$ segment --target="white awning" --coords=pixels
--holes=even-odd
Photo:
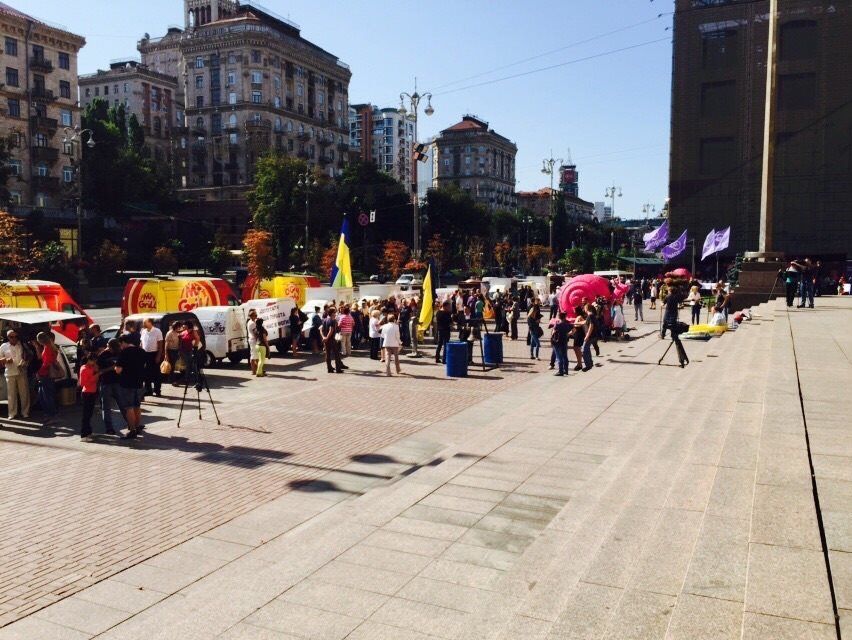
[[[28,324],[51,323],[63,321],[86,320],[85,316],[74,314],[54,311],[46,309],[18,308],[11,309],[0,309],[0,320],[4,320],[24,324]]]

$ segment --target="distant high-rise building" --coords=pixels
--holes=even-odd
[[[749,0],[675,0],[670,193],[670,221],[674,235],[686,228],[698,239],[711,230],[731,226],[730,253],[758,249],[766,89],[769,2]],[[774,249],[792,254],[852,254],[852,72],[850,38],[852,31],[852,3],[833,0],[782,0],[779,4],[779,39],[777,45],[777,76],[774,195]]]
[[[596,201],[594,204],[594,216],[599,222],[604,220],[605,216],[605,211],[606,207],[604,202]]]
[[[564,164],[559,169],[559,175],[560,179],[559,186],[561,191],[566,195],[575,197],[579,197],[579,176],[576,165],[572,164]]]
[[[502,209],[512,209],[516,206],[515,183],[515,158],[518,148],[513,142],[489,128],[488,123],[472,115],[465,115],[460,122],[440,132],[434,141],[433,176],[433,186],[439,188],[454,184],[471,195],[475,201],[493,210]]]
[[[80,156],[80,142],[64,142],[64,130],[80,124],[80,109],[78,105],[77,53],[85,44],[84,38],[43,22],[0,2],[0,33],[3,39],[3,64],[5,71],[0,108],[0,134],[9,143],[11,175],[7,183],[11,198],[11,213],[23,217],[37,209],[43,213],[45,220],[57,228],[57,239],[64,244],[69,255],[77,254],[77,246],[75,206],[78,186],[76,169]]]
[[[380,170],[391,175],[408,188],[411,182],[412,170],[412,149],[414,130],[413,115],[402,116],[396,108],[380,108],[370,104],[350,105],[349,114],[349,144],[352,151],[358,153],[361,160],[373,162]]]

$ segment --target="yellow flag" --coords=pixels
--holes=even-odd
[[[419,324],[424,330],[430,326],[432,322],[434,310],[434,294],[432,280],[432,266],[430,263],[423,283],[421,308],[419,318]]]

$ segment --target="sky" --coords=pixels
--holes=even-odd
[[[570,159],[578,165],[580,198],[601,202],[608,186],[620,187],[623,196],[615,200],[616,215],[624,219],[644,217],[642,205],[653,204],[659,212],[667,196],[670,124],[672,0],[397,0],[387,3],[358,0],[260,0],[261,5],[301,26],[302,36],[336,55],[351,67],[350,102],[397,107],[401,91],[413,92],[415,76],[420,90],[433,92],[434,116],[419,118],[419,137],[424,140],[459,121],[464,114],[473,114],[489,122],[494,130],[517,143],[517,190],[534,190],[549,185],[550,177],[541,173],[543,158]],[[80,74],[107,67],[110,60],[136,56],[136,41],[146,32],[157,38],[171,25],[183,26],[183,0],[38,0],[5,0],[8,4],[87,37],[79,58]]]

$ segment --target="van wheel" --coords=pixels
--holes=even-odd
[[[286,354],[289,350],[289,342],[282,340],[275,345],[277,353]]]
[[[238,365],[242,360],[243,358],[240,356],[233,354],[227,356],[228,359],[230,363],[234,365]]]

